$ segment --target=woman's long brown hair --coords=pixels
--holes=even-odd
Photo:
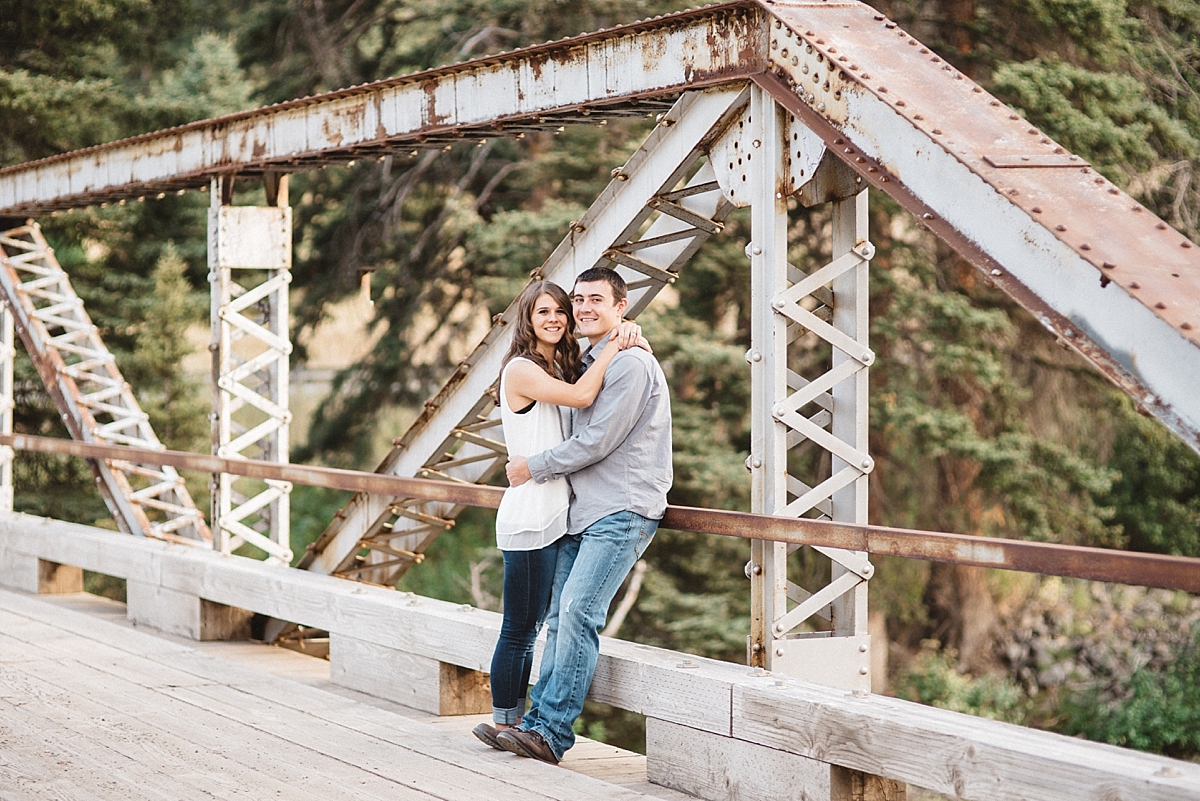
[[[550,375],[571,383],[577,382],[583,371],[579,345],[573,331],[573,314],[571,301],[564,289],[551,281],[541,280],[529,284],[518,299],[516,319],[514,323],[512,343],[503,361],[504,366],[513,358],[524,357],[536,363]],[[568,321],[566,330],[556,346],[554,365],[548,364],[537,348],[538,342],[531,322],[535,304],[542,295],[549,295],[566,314]]]

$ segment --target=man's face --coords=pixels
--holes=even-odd
[[[627,298],[615,304],[611,285],[606,281],[577,282],[574,288],[572,297],[574,317],[580,333],[593,342],[611,332],[621,321],[628,304]]]

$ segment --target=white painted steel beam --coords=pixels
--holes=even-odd
[[[673,94],[743,76],[753,55],[762,52],[762,17],[754,3],[740,3],[690,12],[451,66],[195,123],[0,171],[0,215],[26,215],[206,186],[213,175],[233,172],[254,173],[273,168],[288,172],[421,147],[438,147],[467,138],[487,138],[532,128],[552,130],[567,122],[597,122],[607,116],[641,115],[670,104]]]
[[[785,155],[779,108],[769,94],[757,86],[753,88],[751,106],[739,124],[738,137],[724,149],[730,166],[725,188],[728,195],[740,199],[751,207],[751,241],[746,245],[751,264],[751,346],[747,356],[751,373],[751,450],[748,463],[751,473],[751,512],[780,515],[788,503],[787,426],[772,414],[787,396],[787,319],[772,309],[772,300],[787,289],[787,205],[779,188],[781,176],[786,174]],[[770,669],[776,656],[774,626],[787,611],[787,547],[781,543],[760,540],[752,541],[749,574],[751,581],[751,628],[748,663]]]
[[[711,168],[704,166],[692,174],[706,147],[734,118],[746,99],[743,85],[690,93],[681,98],[662,120],[540,269],[538,275],[570,288],[576,275],[594,266],[613,263],[630,284],[630,317],[641,311],[710,234],[732,207],[724,201]],[[404,476],[446,477],[473,482],[485,481],[502,466],[505,455],[491,395],[509,339],[515,302],[445,385],[376,471]],[[404,499],[359,494],[345,508],[299,564],[317,572],[350,574],[386,584],[393,583],[451,522],[459,508],[448,504],[407,504]],[[362,562],[354,560],[366,541],[381,546]],[[633,254],[642,266],[638,271],[620,256]],[[677,216],[659,213],[664,203],[674,204]],[[688,188],[677,191],[677,185],[686,180]],[[686,223],[678,209],[693,217]]]

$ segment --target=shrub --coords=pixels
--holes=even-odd
[[[1089,739],[1183,759],[1200,760],[1200,624],[1198,624],[1162,666],[1144,666],[1135,671],[1129,682],[1127,696],[1114,701],[1102,699],[1095,691],[1076,696],[1068,705],[1065,729],[1068,733],[1081,735]]]
[[[924,642],[922,650],[911,666],[897,677],[893,687],[898,697],[936,707],[1016,724],[1024,723],[1026,715],[1026,702],[1018,686],[1005,676],[997,675],[974,676],[957,671],[955,653],[939,650],[940,643],[930,640]]]

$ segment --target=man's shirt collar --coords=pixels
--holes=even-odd
[[[608,343],[613,333],[611,332],[595,344],[590,346],[582,356],[582,361],[585,367],[590,367],[596,357]]]

